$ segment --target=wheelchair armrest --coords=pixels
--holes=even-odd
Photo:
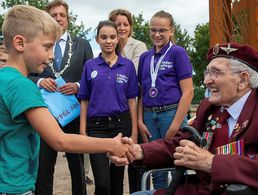
[[[167,172],[171,171],[172,173],[172,178],[173,176],[173,172],[177,171],[175,167],[147,167],[147,169],[142,176],[141,183],[141,191],[149,190],[147,188],[148,183],[148,179],[153,172],[159,171],[163,172]],[[193,170],[189,170],[191,169],[185,171],[184,175],[194,175],[197,173]]]
[[[258,189],[255,189],[250,187],[246,185],[240,184],[233,184],[229,185],[226,189],[226,191],[227,195],[258,195]]]
[[[146,170],[142,176],[141,185],[141,191],[143,191],[147,190],[147,181],[151,173],[158,171],[165,172],[171,171],[175,171],[176,170],[175,167],[167,167],[165,168],[155,168],[147,170]]]

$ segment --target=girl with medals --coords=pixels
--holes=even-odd
[[[80,131],[81,134],[93,137],[106,138],[110,138],[115,137],[118,133],[122,133],[124,136],[131,137],[134,143],[137,143],[137,121],[136,98],[138,95],[138,85],[136,73],[133,62],[121,56],[116,50],[119,41],[116,23],[109,21],[101,21],[97,28],[96,42],[100,45],[101,51],[98,57],[87,61],[84,67],[78,96],[81,100]],[[95,182],[95,195],[123,195],[123,189],[124,167],[117,167],[112,163],[110,163],[105,153],[100,154],[90,154],[90,159]]]
[[[185,50],[185,49],[172,43],[171,39],[174,34],[173,20],[172,15],[164,11],[159,11],[150,19],[150,36],[154,46],[148,51],[142,54],[139,61],[138,80],[139,80],[141,92],[140,93],[138,109],[138,126],[144,142],[146,142],[162,138],[172,139],[180,127],[188,124],[186,116],[190,106],[193,96],[192,67],[188,55]],[[167,173],[154,173],[153,178],[154,188],[157,189],[167,187],[168,184]]]

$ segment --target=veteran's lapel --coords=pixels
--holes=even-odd
[[[257,102],[256,92],[257,91],[253,90],[247,100],[245,104],[237,122],[235,126],[231,136],[230,135],[229,142],[231,142],[237,140],[237,138],[240,134],[246,130],[250,123],[251,117],[255,107],[255,105]]]

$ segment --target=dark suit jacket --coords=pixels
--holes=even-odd
[[[81,76],[85,62],[93,57],[93,55],[91,47],[88,41],[85,40],[79,37],[72,37],[72,42],[73,42],[72,46],[72,50],[73,54],[71,58],[70,65],[70,67],[66,69],[62,75],[61,75],[66,82],[79,82],[81,78]],[[55,79],[55,77],[50,67],[46,67],[43,73],[39,74],[34,74],[29,76],[32,80],[33,82],[37,83],[37,81],[41,78],[50,78],[48,77]],[[68,41],[67,41],[65,50],[63,58],[62,57],[61,69],[63,69],[67,61],[68,57],[69,46]]]
[[[85,62],[93,57],[93,55],[91,47],[88,41],[83,39],[79,37],[72,37],[72,50],[73,54],[71,58],[70,65],[63,73],[61,76],[67,82],[80,82],[81,76]],[[40,74],[30,74],[29,77],[33,82],[37,84],[38,80],[41,78],[50,78],[57,79],[49,66],[45,68],[45,70]],[[78,133],[79,131],[79,118],[76,119],[69,124],[63,128],[62,128],[64,131],[71,132],[71,130],[75,131],[76,130],[77,131],[72,133]],[[65,50],[63,58],[62,57],[61,69],[63,69],[67,61],[68,57],[69,46],[68,41],[67,41]]]
[[[236,135],[229,139],[229,143],[243,138],[245,146],[244,144],[245,157],[236,155],[215,155],[212,166],[212,173],[208,174],[203,172],[196,172],[201,182],[197,185],[189,185],[184,189],[183,185],[179,187],[175,195],[182,195],[186,194],[197,195],[205,195],[214,194],[219,195],[224,193],[225,188],[228,184],[235,183],[245,184],[253,187],[258,188],[258,144],[258,122],[257,118],[258,114],[258,97],[256,91],[253,90],[246,102],[237,122],[239,124],[240,128]],[[173,154],[176,147],[181,139],[188,138],[190,135],[179,130],[174,139],[169,141],[167,140],[158,140],[150,143],[142,144],[142,148],[144,153],[144,159],[143,164],[148,166],[169,165],[173,166]],[[209,115],[220,108],[215,106],[214,106],[205,99],[200,105],[197,112],[197,116],[193,124],[194,127],[202,133],[205,129],[205,124]],[[154,194],[164,194],[164,191],[158,191]]]

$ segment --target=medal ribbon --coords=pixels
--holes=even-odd
[[[169,46],[169,47],[165,52],[160,58],[157,63],[155,69],[154,68],[154,54],[151,58],[150,66],[151,80],[152,81],[151,86],[153,88],[155,88],[155,84],[157,77],[160,65],[163,59],[166,55],[169,50],[172,46],[173,45],[170,41]]]
[[[234,142],[233,142],[216,148],[215,150],[216,152],[214,153],[219,154],[224,154],[229,155],[227,154],[238,155],[244,155],[244,140],[239,140]]]

